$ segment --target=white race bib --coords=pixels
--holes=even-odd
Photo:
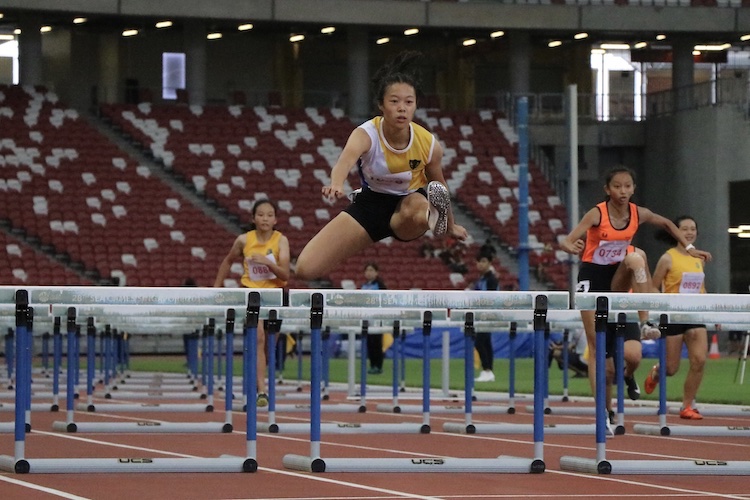
[[[700,293],[703,283],[705,274],[701,272],[683,272],[681,281],[680,286],[679,293],[693,294]]]
[[[246,265],[247,263],[249,277],[251,281],[257,281],[272,280],[276,278],[276,276],[267,265],[255,262],[247,258]],[[275,258],[272,253],[265,256],[270,260],[275,263]]]
[[[629,241],[600,241],[599,247],[594,252],[592,261],[596,264],[603,265],[612,265],[623,261],[626,255],[627,249],[630,243]]]

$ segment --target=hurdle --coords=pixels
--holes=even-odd
[[[287,454],[283,459],[284,466],[290,469],[317,473],[330,472],[481,472],[508,473],[540,473],[545,471],[543,456],[543,428],[538,425],[534,441],[534,458],[511,457],[503,456],[492,458],[417,457],[411,458],[321,458],[320,453],[320,413],[314,410],[311,415],[311,440],[310,456]],[[521,300],[525,303],[529,302],[529,294],[509,292],[443,291],[421,291],[416,293],[405,291],[357,291],[315,293],[303,292],[309,304],[313,347],[312,376],[315,381],[319,368],[320,330],[325,307],[353,308],[368,308],[374,313],[381,308],[391,307],[406,308],[443,308],[447,309],[464,308],[491,308],[496,305],[501,306],[504,300],[512,303],[516,300]],[[315,404],[318,389],[314,382],[312,387],[313,393],[312,400]],[[546,297],[540,296],[537,300],[546,306]],[[424,386],[425,398],[428,401],[429,388]],[[290,304],[292,300],[294,290],[290,291]],[[535,372],[543,367],[536,365]],[[542,339],[536,339],[540,345]]]
[[[361,324],[364,318],[377,321],[391,320],[411,325],[418,320],[422,321],[423,333],[423,351],[429,353],[429,334],[432,322],[432,314],[418,309],[404,311],[396,308],[364,309],[360,307],[333,307],[322,312],[321,327],[324,320],[329,326],[352,326],[353,322]],[[422,424],[410,423],[373,423],[369,424],[349,423],[319,423],[319,432],[340,434],[387,433],[409,434],[414,433],[429,433],[429,414],[425,411]],[[307,411],[312,415],[330,411],[352,411],[363,414],[362,405],[343,404],[333,405],[322,405],[321,400],[321,380],[322,366],[312,371],[317,379],[311,378],[311,387],[316,389],[310,396],[310,404],[292,406]],[[281,309],[280,313],[284,320],[291,319],[296,321],[304,317],[310,318],[311,291],[307,290],[290,293],[290,306]],[[265,432],[292,433],[311,432],[311,424],[302,424],[290,423],[278,424],[274,423],[267,425],[259,424],[259,429]],[[435,312],[439,318],[447,319],[447,309],[440,309]],[[429,381],[429,362],[422,370]],[[318,361],[322,364],[321,352],[313,351],[315,355],[319,357]]]
[[[548,299],[543,308],[535,302],[533,311],[522,310],[482,311],[477,315],[484,323],[501,321],[510,323],[511,329],[517,328],[517,321],[527,324],[531,318],[535,344],[535,355],[534,404],[532,410],[534,417],[534,424],[505,423],[493,424],[473,424],[471,415],[476,412],[470,396],[473,385],[473,361],[469,354],[473,352],[473,339],[476,323],[471,312],[458,310],[451,312],[451,318],[462,318],[466,319],[465,352],[465,383],[466,387],[465,404],[465,422],[461,424],[453,422],[444,422],[443,431],[453,433],[478,434],[537,434],[537,425],[543,425],[543,432],[551,434],[592,434],[595,426],[588,424],[543,424],[546,407],[548,376],[546,355],[549,332],[548,316],[554,316],[559,320],[570,320],[571,313],[568,309],[568,292],[549,292]],[[515,413],[510,411],[511,407],[505,409],[507,413]],[[539,375],[536,375],[536,370],[541,367]]]
[[[18,473],[63,473],[182,472],[253,472],[257,471],[254,399],[248,412],[247,452],[245,457],[222,456],[214,458],[29,458],[25,457],[25,433],[23,405],[30,387],[26,366],[31,363],[26,316],[29,305],[29,291],[33,303],[98,303],[120,304],[133,303],[145,303],[155,306],[162,306],[180,304],[186,309],[201,304],[220,304],[225,307],[246,303],[246,334],[254,341],[257,333],[257,321],[261,298],[260,293],[256,291],[204,288],[131,288],[125,289],[117,287],[29,287],[30,290],[0,287],[0,299],[7,299],[9,295],[13,295],[17,310],[16,319],[16,364],[24,367],[17,372],[22,379],[16,385],[17,397],[14,455],[0,455],[0,470]],[[246,357],[248,365],[247,371],[252,371],[256,368],[254,356],[254,345],[252,341]]]
[[[726,313],[741,313],[746,318],[750,310],[750,297],[741,295],[721,294],[652,294],[609,293],[604,295],[595,293],[580,293],[575,295],[575,308],[581,310],[595,309],[597,345],[604,345],[605,337],[604,329],[610,307],[616,310],[650,310],[649,317],[658,314],[660,319],[661,342],[664,338],[669,317],[676,322],[701,323],[708,317],[713,318],[720,314],[723,319]],[[659,474],[682,475],[750,475],[750,461],[726,461],[718,459],[658,460],[607,460],[603,428],[603,413],[597,417],[596,458],[564,456],[560,459],[561,470],[600,474]],[[603,411],[604,379],[604,349],[597,349],[597,408]],[[661,378],[659,418],[665,424],[666,410],[666,393],[663,382],[667,379]],[[665,352],[660,353],[661,367],[665,365]]]
[[[117,433],[226,433],[233,431],[231,404],[227,403],[231,406],[226,413],[224,422],[170,422],[153,420],[132,422],[88,422],[74,421],[74,414],[69,411],[67,421],[54,421],[51,428],[56,431],[74,433],[98,432]],[[96,410],[91,398],[92,393],[94,346],[94,336],[95,330],[93,317],[89,317],[87,321],[88,327],[88,341],[87,385],[88,399],[87,412]],[[234,309],[225,310],[228,324],[234,322]],[[69,308],[68,324],[75,323],[75,308]],[[210,317],[208,333],[211,338],[214,334],[215,320]],[[213,411],[213,401],[210,399],[204,411],[208,412]],[[209,395],[212,389],[210,378],[209,383]],[[213,343],[209,342],[209,355],[212,347]],[[157,396],[153,392],[149,392],[147,396]]]

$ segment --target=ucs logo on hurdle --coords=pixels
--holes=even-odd
[[[417,465],[444,465],[446,460],[439,458],[422,458],[420,459],[411,459],[411,463]]]

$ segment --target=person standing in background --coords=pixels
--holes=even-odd
[[[384,356],[384,334],[367,335],[367,354],[370,366],[368,374],[382,374]],[[366,281],[361,288],[363,290],[383,290],[388,289],[379,274],[379,265],[374,262],[370,262],[365,265],[364,272]]]
[[[495,376],[493,371],[494,351],[492,343],[492,337],[490,332],[476,332],[475,347],[479,355],[481,366],[481,372],[479,376],[475,378],[475,382],[491,382],[495,381]],[[498,290],[499,286],[499,282],[492,267],[492,254],[481,252],[477,255],[476,262],[476,267],[481,276],[474,283],[472,289],[481,291]]]
[[[275,229],[276,220],[276,206],[269,199],[260,199],[254,204],[252,210],[252,223],[250,231],[239,235],[235,240],[229,252],[220,265],[213,287],[223,287],[233,262],[241,259],[243,266],[241,285],[248,288],[284,288],[290,275],[290,249],[287,237]],[[267,353],[266,349],[265,322],[260,321],[257,330],[257,386],[258,390],[257,405],[262,408],[268,405],[266,390]]]

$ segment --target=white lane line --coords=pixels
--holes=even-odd
[[[63,498],[73,500],[90,500],[90,499],[51,488],[45,487],[31,483],[14,479],[8,476],[0,475],[0,481],[1,481],[37,491],[43,492]]]
[[[370,491],[388,494],[402,498],[412,498],[422,500],[442,500],[438,497],[428,496],[375,487],[344,481],[333,480],[328,478],[283,470],[274,469],[263,467],[258,467],[258,470],[321,482]],[[171,452],[150,448],[106,442],[93,439],[41,431],[36,431],[36,434],[40,434],[89,443],[140,451],[170,455],[177,457],[188,458],[206,458],[192,455]],[[234,433],[243,434],[239,432]]]
[[[642,487],[647,487],[676,492],[682,494],[688,493],[693,495],[707,497],[705,496],[742,500],[747,500],[748,495],[724,494],[711,491],[707,491],[688,489],[652,484],[641,481],[635,481],[598,475],[590,475],[561,471],[548,471],[551,473],[563,475],[573,476],[581,478],[583,477],[597,480],[615,482],[622,484],[627,484]]]

